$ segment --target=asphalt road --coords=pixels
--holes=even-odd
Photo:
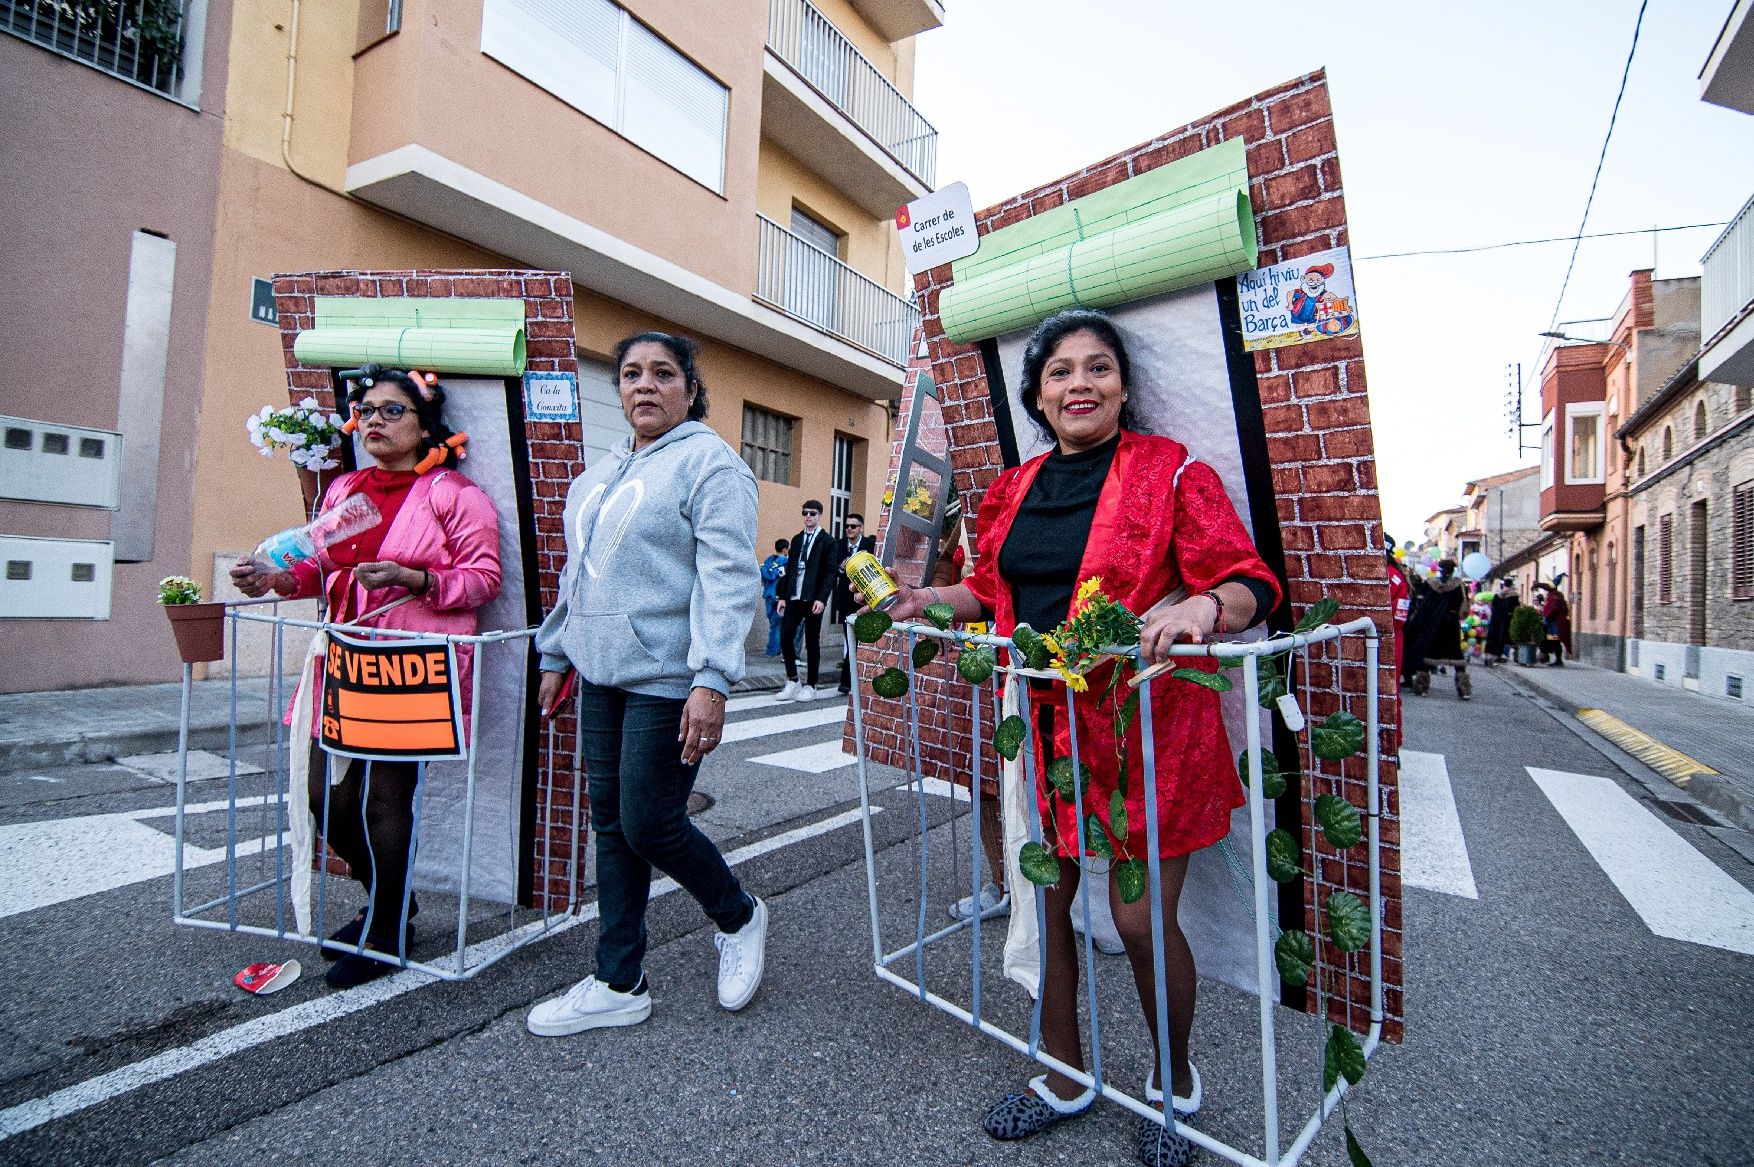
[[[376,983],[377,1003],[342,1013],[355,996],[327,992],[308,947],[170,925],[163,875],[0,917],[0,1163],[518,1163],[1007,1164],[1132,1162],[1133,1117],[1109,1103],[1026,1144],[996,1145],[977,1130],[985,1105],[1033,1075],[1027,1059],[874,976],[855,770],[807,774],[752,759],[833,740],[838,729],[827,723],[729,743],[702,777],[716,804],[700,818],[772,911],[767,980],[750,1008],[732,1017],[716,1008],[711,928],[684,894],[661,896],[651,908],[653,1016],[645,1025],[551,1041],[526,1034],[524,1011],[591,970],[592,922],[525,947],[466,983],[430,982],[414,972]],[[1442,689],[1408,705],[1407,749],[1442,755],[1478,899],[1414,886],[1406,891],[1406,1044],[1381,1049],[1350,1105],[1351,1123],[1377,1164],[1754,1164],[1754,1048],[1749,1041],[1754,955],[1655,933],[1530,771],[1606,777],[1642,805],[1682,796],[1640,782],[1538,703],[1486,673],[1466,706]],[[1259,1150],[1260,1094],[1254,999],[1224,985],[1203,982],[1195,1040],[1207,1094],[1201,1129]],[[169,789],[116,766],[0,776],[0,830],[162,808]],[[873,818],[886,947],[913,935],[919,801],[880,774]],[[1096,958],[1108,1077],[1135,1091],[1147,1055],[1119,958]],[[1281,1106],[1288,1114],[1313,1108],[1322,1034],[1309,1019],[1280,1010]],[[967,847],[967,805],[926,797],[933,842],[927,897],[934,920],[952,894],[951,844]],[[1690,852],[1743,889],[1754,872],[1712,829],[1658,814]],[[306,962],[306,978],[272,998],[247,998],[229,984],[243,963],[293,956]],[[1015,1031],[1027,1028],[1026,1000],[995,975],[1001,923],[985,929],[986,1013]],[[967,1000],[967,934],[926,962],[929,984]],[[1329,1127],[1303,1162],[1345,1164],[1337,1126]],[[253,1045],[247,1037],[292,1015],[320,1020]],[[798,710],[740,710],[739,722]],[[106,1100],[53,1117],[99,1092]]]

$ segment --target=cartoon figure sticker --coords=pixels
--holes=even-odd
[[[1236,277],[1245,349],[1250,351],[1358,335],[1358,318],[1348,250],[1337,248],[1245,273]]]

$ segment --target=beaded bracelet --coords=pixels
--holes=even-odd
[[[1210,589],[1200,594],[1212,600],[1215,606],[1215,617],[1213,632],[1217,634],[1228,634],[1225,618],[1225,606],[1221,596],[1215,589]]]

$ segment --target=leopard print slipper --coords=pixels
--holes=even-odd
[[[1081,1115],[1087,1111],[1094,1100],[1094,1090],[1088,1089],[1074,1099],[1065,1102],[1052,1097],[1045,1087],[1045,1076],[1031,1081],[1027,1090],[1008,1094],[993,1104],[983,1118],[982,1128],[987,1135],[997,1140],[1012,1141],[1030,1138],[1066,1119]]]
[[[1138,1137],[1138,1160],[1147,1167],[1184,1167],[1191,1162],[1192,1144],[1186,1137],[1150,1118],[1141,1118]]]

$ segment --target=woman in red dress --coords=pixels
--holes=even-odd
[[[979,508],[976,572],[965,582],[946,588],[905,589],[891,616],[913,620],[933,601],[951,604],[959,621],[991,618],[1002,636],[1023,621],[1044,632],[1069,618],[1077,586],[1096,576],[1105,595],[1144,616],[1139,641],[1146,662],[1162,661],[1176,642],[1201,642],[1254,626],[1280,602],[1279,584],[1254,548],[1217,474],[1172,439],[1136,432],[1128,405],[1129,364],[1124,342],[1106,314],[1076,309],[1054,315],[1036,329],[1023,356],[1023,407],[1055,442],[1055,449],[998,476]],[[1196,995],[1193,957],[1175,915],[1190,855],[1224,837],[1242,796],[1216,693],[1200,685],[1163,680],[1151,686],[1173,1105],[1184,1116],[1198,1109],[1201,1090],[1187,1052]],[[1075,810],[1066,804],[1052,817],[1043,803],[1044,837],[1062,857],[1060,882],[1047,892],[1042,1005],[1043,1047],[1072,1067],[1084,1066],[1077,1012],[1077,949],[1071,916],[1080,878]],[[1004,1139],[1024,1138],[1087,1109],[1095,1095],[1055,1070],[993,1105],[983,1125],[989,1135]],[[1076,702],[1079,757],[1093,772],[1083,805],[1103,820],[1118,779],[1112,705],[1126,690],[1101,703],[1109,666],[1089,675],[1089,694]],[[1110,876],[1108,893],[1153,1042],[1157,1032],[1149,902],[1124,903]],[[1033,695],[1039,760],[1072,754],[1063,689],[1041,684]],[[1146,855],[1145,793],[1135,765],[1127,796],[1127,855]],[[1140,1155],[1149,1163],[1168,1161],[1152,1153],[1163,1128],[1145,1119]],[[1128,736],[1138,759],[1140,718]],[[1188,665],[1215,672],[1217,662],[1189,660]],[[1147,1097],[1162,1102],[1154,1071]]]

